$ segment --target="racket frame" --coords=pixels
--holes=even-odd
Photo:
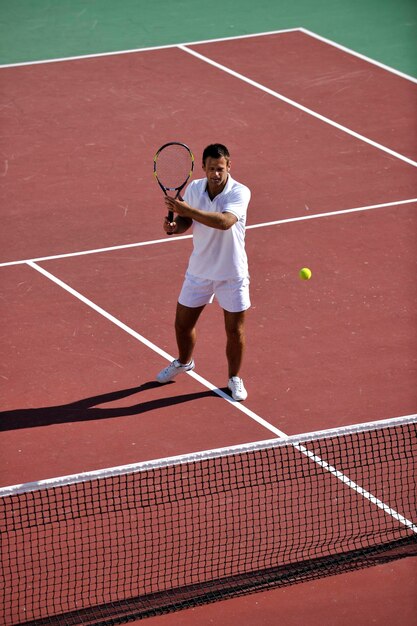
[[[159,148],[155,154],[154,159],[154,175],[157,182],[166,196],[168,196],[168,192],[176,192],[174,199],[178,198],[182,189],[183,189],[189,180],[192,175],[194,167],[194,156],[190,148],[185,144],[181,142],[168,142]],[[191,165],[190,170],[186,178],[183,183],[179,186],[175,187],[167,187],[162,184],[158,177],[157,172],[157,160],[160,153],[166,148],[173,145],[177,145],[185,148],[188,152],[190,156],[190,161]],[[172,223],[174,216],[172,211],[169,210],[167,218]]]

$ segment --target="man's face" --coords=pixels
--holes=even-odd
[[[220,193],[225,187],[230,169],[230,161],[228,162],[225,157],[217,158],[207,157],[205,162],[203,165],[203,169],[206,175],[208,183],[208,189],[211,196],[214,196]]]

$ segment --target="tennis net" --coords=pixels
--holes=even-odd
[[[417,554],[416,483],[417,415],[407,417],[238,446],[0,489],[2,615],[3,624],[115,624],[257,591],[292,584]]]

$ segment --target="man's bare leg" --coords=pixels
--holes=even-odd
[[[191,360],[196,341],[196,325],[200,315],[204,308],[204,306],[193,308],[177,303],[175,323],[175,329],[179,355],[178,359],[181,364],[188,364]]]
[[[224,311],[225,328],[227,338],[226,351],[229,373],[229,378],[239,375],[243,359],[245,348],[245,311],[235,313]]]

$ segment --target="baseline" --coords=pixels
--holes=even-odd
[[[231,40],[235,40],[272,35],[289,32],[302,31],[300,26],[295,28],[283,29],[272,31],[228,37],[179,43],[130,49],[100,53],[57,58],[6,64],[0,64],[0,69],[4,69],[12,67],[16,67],[54,63],[86,59],[97,58],[121,55],[130,54],[141,52],[152,51],[176,48],[182,45],[196,45],[208,43],[213,43]]]
[[[175,48],[181,45],[187,46],[228,41],[268,36],[292,32],[301,32],[307,35],[339,49],[378,67],[412,82],[417,83],[417,78],[411,75],[407,74],[352,49],[320,35],[302,26],[298,27],[240,35],[187,42],[122,50],[108,52],[56,58],[5,64],[0,64],[0,69],[25,66],[69,61],[93,58],[97,58],[125,54],[129,54],[147,51]]]

